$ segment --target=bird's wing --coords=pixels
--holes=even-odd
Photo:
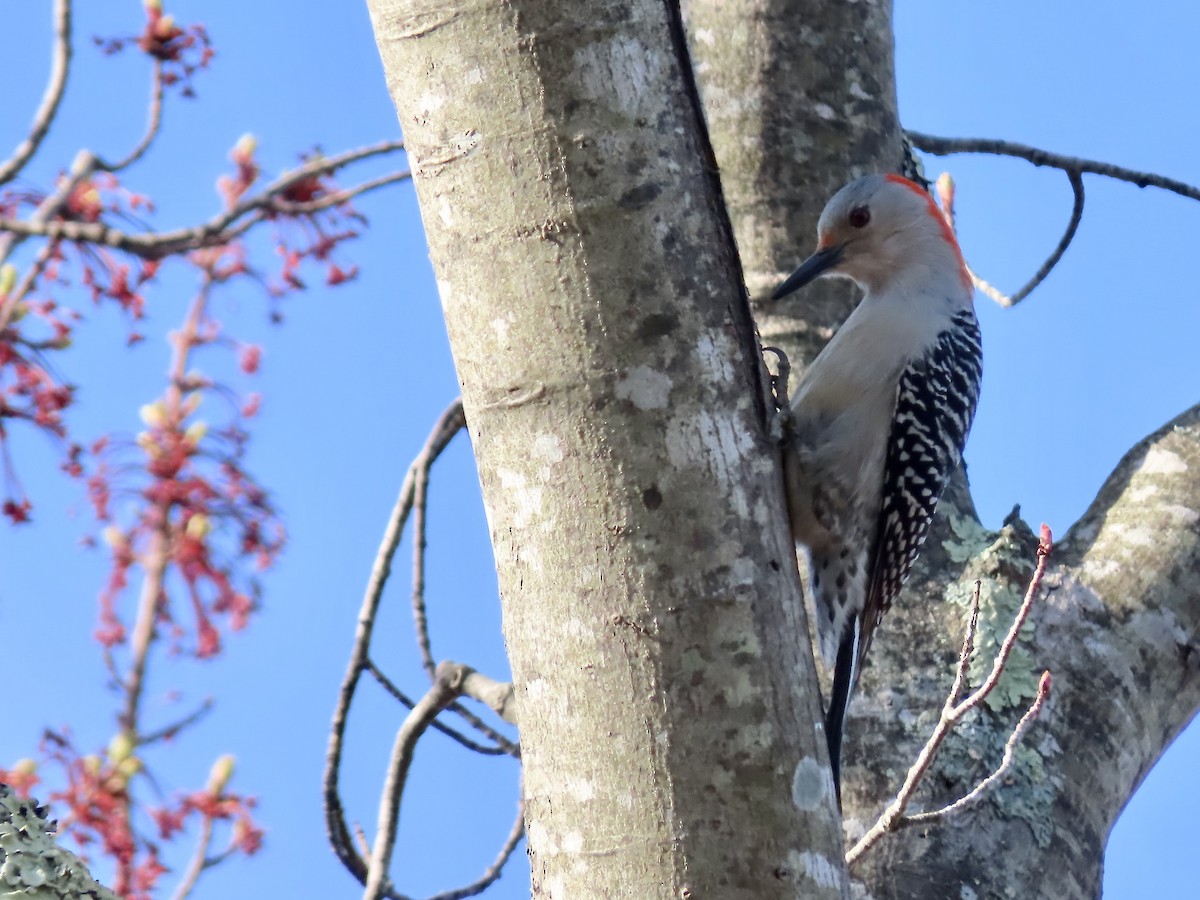
[[[961,458],[961,451],[973,420],[982,372],[981,336],[972,310],[956,315],[950,328],[942,332],[926,354],[910,363],[901,375],[884,464],[882,502],[870,559],[868,588],[864,603],[862,629],[857,648],[859,664],[865,656],[875,629],[899,593],[928,534],[936,506]]]

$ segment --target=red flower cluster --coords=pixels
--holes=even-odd
[[[88,483],[98,517],[109,518],[109,498],[117,491],[137,498],[132,520],[123,527],[112,525],[104,533],[112,551],[112,568],[100,601],[100,622],[95,636],[108,647],[124,641],[127,631],[117,611],[118,600],[128,584],[129,569],[136,565],[161,571],[157,615],[162,622],[177,622],[170,605],[169,574],[177,574],[187,595],[194,619],[194,653],[201,659],[220,651],[220,634],[212,616],[226,616],[233,630],[244,627],[255,607],[256,584],[251,577],[248,589],[236,586],[238,562],[252,560],[259,570],[271,564],[282,547],[285,535],[264,491],[240,468],[246,434],[235,426],[210,434],[206,424],[193,418],[203,394],[213,387],[206,379],[193,374],[169,387],[163,397],[141,410],[147,428],[136,439],[144,461],[137,467],[101,464]],[[183,371],[183,360],[198,343],[215,341],[216,325],[197,316],[193,334],[177,335],[178,370]],[[136,475],[146,481],[136,490],[129,482]],[[113,472],[123,472],[121,485],[113,485]],[[173,631],[177,638],[187,632],[177,626]]]
[[[206,29],[201,25],[179,26],[172,15],[164,13],[161,0],[144,0],[146,23],[140,34],[134,36],[113,38],[94,38],[95,42],[105,54],[116,54],[131,43],[163,65],[163,83],[168,86],[181,84],[183,96],[194,96],[190,81],[196,71],[207,67],[214,54]]]
[[[59,834],[72,838],[82,851],[94,845],[115,865],[112,889],[127,900],[151,900],[153,892],[168,869],[161,861],[158,840],[169,841],[180,835],[190,818],[229,823],[228,843],[220,855],[238,852],[250,855],[262,848],[263,830],[252,820],[256,799],[227,790],[233,767],[232,757],[223,757],[215,764],[206,788],[178,796],[165,806],[142,806],[135,800],[130,789],[143,770],[142,760],[135,754],[138,749],[125,735],[117,736],[103,754],[81,755],[74,747],[69,733],[46,732],[40,748],[45,762],[63,771],[65,786],[48,794],[59,823]],[[26,759],[9,769],[0,768],[0,780],[26,797],[39,782],[38,764]],[[154,823],[150,834],[138,822]]]

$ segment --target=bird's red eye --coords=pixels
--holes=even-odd
[[[849,214],[849,223],[853,228],[860,229],[866,226],[870,221],[870,209],[866,206],[859,206],[852,209]]]

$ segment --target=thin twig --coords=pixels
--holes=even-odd
[[[494,861],[485,871],[478,880],[462,888],[440,893],[429,898],[429,900],[459,900],[480,894],[499,878],[504,867],[524,835],[523,801],[518,801],[518,809],[509,835]]]
[[[212,697],[205,699],[199,707],[191,713],[173,723],[148,734],[138,736],[137,742],[140,747],[165,739],[174,737],[185,728],[197,722],[213,709],[214,705]]]
[[[39,249],[32,263],[28,268],[21,280],[5,300],[4,309],[9,310],[14,309],[34,288],[51,260],[55,258],[61,245],[59,241],[47,241]],[[0,320],[7,324],[9,313],[0,312]]]
[[[1039,591],[1053,543],[1050,529],[1043,524],[1037,553],[1038,561],[1021,605],[994,658],[991,671],[982,684],[962,701],[956,704],[952,696],[948,698],[933,732],[910,769],[897,796],[872,826],[846,854],[846,864],[850,866],[886,834],[905,825],[905,810],[945,739],[957,723],[969,712],[980,705],[994,689],[1000,678]],[[974,626],[969,626],[954,684],[961,687],[960,674],[964,672],[969,653],[969,644],[973,642]],[[1047,672],[1039,686],[1039,695],[1043,688],[1048,691],[1050,682]],[[1033,717],[1041,710],[1043,701],[1036,700],[1031,708]],[[1028,712],[1021,722],[1033,721]],[[972,622],[977,620],[973,613]],[[1018,729],[1024,730],[1019,722]]]
[[[143,698],[145,676],[151,644],[154,640],[172,536],[167,500],[162,501],[149,547],[140,560],[145,575],[130,644],[130,669],[124,681],[125,706],[120,718],[123,728],[133,735],[138,734],[140,704]],[[175,337],[172,362],[168,374],[168,386],[164,396],[169,421],[176,426],[182,417],[183,392],[180,386],[187,371],[190,353],[195,344],[209,296],[210,282],[206,280],[189,309],[183,327]]]
[[[415,638],[423,666],[432,682],[436,677],[436,664],[433,657],[424,592],[425,588],[425,558],[427,546],[427,532],[426,523],[429,481],[432,459],[416,471],[413,504],[413,542],[411,606]]]
[[[1028,282],[1012,295],[1008,295],[982,278],[968,265],[967,271],[975,287],[999,305],[1008,308],[1014,306],[1029,295],[1046,278],[1059,262],[1073,240],[1083,215],[1085,196],[1081,173],[1069,169],[1066,173],[1073,191],[1073,209],[1064,233],[1051,253]],[[955,185],[948,173],[944,173],[934,182],[942,210],[952,232],[956,232],[955,203]]]
[[[474,670],[468,670],[461,687],[460,693],[489,707],[502,719],[512,725],[518,724],[514,689],[511,682],[500,682]]]
[[[493,728],[460,703],[455,702],[447,708],[461,717],[477,731],[503,749],[505,753],[515,758],[520,758],[521,754],[519,744],[515,743]]]
[[[0,164],[0,187],[15,178],[34,155],[52,124],[65,91],[72,57],[72,0],[56,0],[53,12],[55,43],[50,76],[40,104],[27,134],[8,160]]]
[[[190,859],[181,881],[172,896],[172,900],[185,900],[194,888],[204,870],[213,864],[208,856],[213,833],[213,820],[211,816],[205,814],[202,820],[201,831],[195,851]]]
[[[959,718],[986,698],[996,686],[1002,676],[1004,667],[1019,637],[1019,633],[1029,615],[1034,600],[1039,591],[1053,545],[1050,529],[1043,523],[1037,552],[1038,562],[1020,607],[994,659],[992,670],[981,686],[956,709]]]
[[[1073,240],[1082,218],[1085,198],[1082,177],[1078,171],[1071,170],[1066,173],[1072,188],[1074,197],[1071,216],[1063,234],[1055,248],[1027,283],[1011,295],[1007,295],[972,272],[972,278],[977,288],[987,296],[1003,307],[1011,308],[1024,299],[1037,288],[1059,262]]]
[[[436,676],[428,692],[412,709],[397,732],[380,805],[377,832],[368,868],[363,900],[379,900],[383,897],[398,827],[399,810],[409,770],[417,742],[443,708],[459,695],[469,669],[464,665],[444,662],[438,665]]]
[[[77,153],[67,177],[61,178],[55,190],[41,201],[28,220],[19,224],[33,228],[39,228],[53,218],[66,203],[77,186],[95,172],[96,158],[90,151],[82,150]],[[14,250],[31,235],[7,229],[0,223],[0,265],[7,261]],[[7,327],[17,302],[16,294],[10,294],[0,306],[0,331]]]
[[[235,206],[200,225],[171,231],[134,234],[116,229],[103,222],[84,222],[60,220],[46,221],[0,219],[0,231],[22,238],[38,236],[112,247],[147,260],[156,260],[183,252],[227,243],[232,237],[244,232],[246,227],[240,220],[249,215],[253,221],[261,220],[277,201],[278,195],[305,179],[331,173],[352,163],[371,157],[403,150],[403,141],[389,141],[330,157],[317,157],[277,179],[261,191],[239,202]],[[381,178],[370,184],[379,187]],[[406,171],[395,180],[409,176]]]
[[[439,721],[435,720],[432,724],[433,728],[446,735],[464,747],[484,755],[519,755],[519,751],[515,744],[506,741],[507,746],[502,745],[488,746],[478,743]],[[396,700],[410,709],[415,705],[415,701],[398,688],[375,664],[373,660],[368,658],[365,667],[380,685]]]
[[[1023,159],[1038,167],[1047,166],[1069,172],[1090,173],[1134,184],[1140,188],[1156,187],[1200,202],[1200,188],[1175,179],[1094,160],[1060,154],[1009,141],[978,138],[947,138],[908,130],[907,134],[914,145],[921,151],[940,156],[958,153],[976,153],[1008,156]]]
[[[354,837],[357,843],[359,851],[364,858],[368,858],[371,852],[369,844],[361,825],[355,822],[353,830],[354,832]]]
[[[272,210],[288,215],[308,215],[343,204],[357,197],[411,178],[411,172],[405,168],[364,182],[354,187],[336,191],[305,203],[293,203],[276,199],[271,205]]]
[[[995,771],[978,783],[974,789],[956,801],[939,809],[908,815],[901,821],[902,825],[920,824],[957,813],[977,802],[987,790],[1007,773],[1013,761],[1016,749],[1028,728],[1040,713],[1049,695],[1051,683],[1051,675],[1047,670],[1041,677],[1034,701],[1022,716],[1006,742],[1001,762]]]
[[[106,171],[115,173],[128,167],[140,159],[147,151],[161,130],[162,120],[164,87],[162,73],[162,61],[155,58],[152,71],[151,91],[147,127],[141,139],[125,157],[114,163],[101,162],[99,166]]]
[[[980,609],[980,601],[982,581],[976,579],[968,624],[956,670],[954,681],[945,705],[951,707],[956,703],[964,685],[969,667],[969,661],[974,649],[974,638],[976,634]]]
[[[465,423],[461,400],[456,400],[443,412],[421,452],[408,470],[389,520],[369,578],[358,618],[353,648],[334,711],[323,779],[323,791],[327,832],[332,846],[339,859],[356,878],[365,882],[368,867],[354,846],[340,798],[339,785],[340,766],[349,711],[360,678],[365,669],[377,613],[385,585],[390,574],[392,561],[412,509],[417,469],[439,456]]]

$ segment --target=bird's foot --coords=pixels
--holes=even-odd
[[[768,435],[777,444],[782,445],[787,442],[791,432],[791,410],[788,393],[788,381],[790,373],[790,362],[782,349],[771,346],[764,346],[761,352],[774,354],[777,360],[776,371],[772,372],[768,366],[771,393],[774,400],[775,409],[768,422]]]

